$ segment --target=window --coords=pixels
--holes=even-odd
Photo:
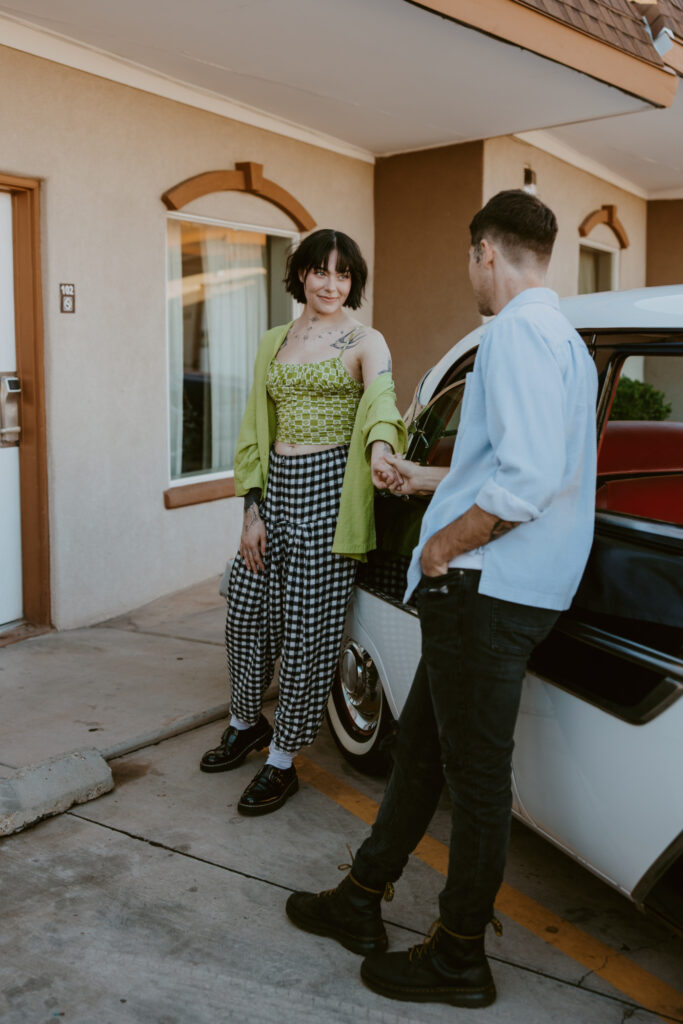
[[[683,359],[675,356],[645,355],[631,358],[620,364],[618,382],[601,446],[598,469],[597,510],[683,526]]]
[[[579,247],[579,269],[578,294],[585,294],[613,290],[618,287],[618,255],[616,251],[593,243],[583,242]]]
[[[171,215],[168,220],[168,311],[170,423],[170,480],[185,483],[191,478],[208,479],[232,474],[238,431],[252,380],[254,360],[260,336],[270,327],[293,318],[293,303],[282,285],[287,251],[295,235],[266,231],[199,218]]]

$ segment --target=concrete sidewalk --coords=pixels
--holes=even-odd
[[[335,868],[367,833],[367,824],[334,797],[352,786],[358,800],[380,801],[384,780],[363,778],[342,760],[325,727],[300,766],[302,789],[279,813],[261,819],[237,816],[235,802],[263,758],[254,754],[232,774],[206,775],[197,768],[201,753],[217,741],[223,722],[198,727],[202,715],[217,716],[225,711],[227,696],[223,635],[225,606],[216,579],[155,602],[124,617],[86,629],[41,636],[1,649],[0,775],[60,753],[94,745],[103,750],[141,748],[113,761],[114,791],[0,841],[0,1016],[4,1024],[45,1024],[56,1019],[82,1024],[210,1024],[215,1020],[261,1024],[438,1024],[471,1018],[471,1012],[385,1000],[363,988],[358,977],[359,959],[334,943],[296,931],[283,912],[289,890],[333,886],[340,878]],[[668,992],[680,982],[681,941],[640,916],[632,905],[522,826],[514,825],[506,879],[524,892],[610,947],[616,957],[625,953],[650,980],[637,1001],[507,916],[503,938],[489,941],[500,1001],[475,1015],[481,1024],[653,1024],[660,1019],[683,1021],[683,1009],[663,1018],[654,1010],[659,980]],[[442,876],[417,858],[411,858],[394,902],[384,908],[394,949],[418,942],[435,917]],[[449,809],[443,800],[429,831],[438,842],[448,842]],[[309,760],[332,784],[321,788],[305,765]],[[166,743],[153,738],[184,730]]]
[[[3,699],[0,720],[0,773],[7,775],[10,771],[69,751],[94,747],[108,754],[133,749],[227,714],[228,695],[224,644],[225,600],[218,593],[218,577],[160,599],[125,616],[87,628],[41,635],[0,649],[0,693]]]

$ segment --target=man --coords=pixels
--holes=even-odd
[[[584,343],[559,311],[556,294],[543,286],[557,228],[555,216],[538,198],[513,189],[494,196],[470,224],[469,275],[481,315],[497,317],[486,327],[465,393],[459,431],[449,471],[441,471],[395,459],[404,494],[435,489],[409,569],[406,599],[415,591],[422,632],[422,657],[401,718],[394,750],[394,768],[370,837],[360,846],[349,874],[335,890],[320,894],[294,893],[287,902],[287,914],[299,928],[334,938],[355,952],[370,953],[360,972],[370,989],[392,998],[476,1007],[489,1005],[497,995],[484,950],[484,930],[493,917],[493,903],[503,876],[510,826],[513,734],[527,661],[534,647],[545,637],[576,591],[590,550],[594,515],[596,370]],[[440,919],[424,944],[404,952],[389,953],[379,905],[387,886],[396,881],[432,818],[445,779],[453,806],[448,878],[439,899]]]

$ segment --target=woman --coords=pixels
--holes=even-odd
[[[235,460],[235,494],[245,495],[242,537],[229,582],[226,640],[231,688],[231,718],[218,746],[203,754],[200,769],[210,772],[233,770],[251,751],[271,747],[265,764],[246,788],[237,806],[240,813],[254,815],[275,811],[299,788],[293,758],[300,748],[315,741],[333,680],[356,563],[374,548],[373,486],[388,488],[398,479],[386,456],[406,449],[406,431],[395,404],[389,351],[382,335],[356,321],[347,310],[360,307],[368,271],[357,244],[343,233],[324,228],[309,235],[289,257],[285,281],[288,292],[305,307],[296,321],[266,332],[259,345],[252,388],[242,422]],[[272,729],[261,712],[262,699],[280,654],[279,697]]]

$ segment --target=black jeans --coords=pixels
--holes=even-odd
[[[445,780],[452,802],[452,824],[447,882],[439,899],[441,920],[450,929],[464,935],[480,934],[493,915],[493,902],[502,880],[509,838],[511,807],[511,763],[515,725],[527,660],[535,646],[548,634],[560,613],[479,595],[479,571],[452,569],[445,576],[423,577],[416,596],[422,631],[422,656],[402,715],[393,751],[394,766],[371,836],[362,844],[354,861],[353,874],[363,883],[376,888],[397,879],[431,821]]]

